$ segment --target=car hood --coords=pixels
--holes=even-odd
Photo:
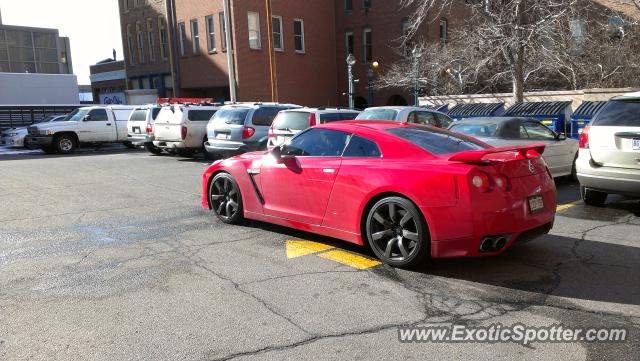
[[[69,127],[77,125],[77,122],[73,121],[61,121],[57,122],[49,122],[45,123],[35,124],[31,127],[34,127],[40,130],[49,129],[56,129],[64,127]]]

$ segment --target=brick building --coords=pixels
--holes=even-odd
[[[397,50],[398,41],[408,23],[409,9],[400,9],[400,0],[311,0],[299,1],[277,0],[243,0],[230,2],[232,56],[239,101],[270,101],[273,94],[276,101],[313,106],[347,104],[347,83],[346,56],[350,51],[356,56],[355,75],[359,81],[356,88],[357,107],[366,107],[371,97],[373,105],[408,103],[411,95],[403,90],[368,91],[367,80],[374,80],[378,73],[402,56]],[[120,0],[127,76],[131,90],[151,84],[147,79],[163,71],[170,75],[173,62],[177,93],[181,96],[229,99],[228,45],[225,39],[223,0],[130,0],[128,11],[124,4],[128,0]],[[169,30],[170,51],[164,51],[169,61],[150,61],[145,58],[145,52],[151,53],[150,40],[140,43],[138,33],[149,33],[147,24],[151,18],[151,29],[157,29],[152,20],[165,15],[175,31]],[[425,24],[419,33],[430,40],[446,42],[448,28],[464,17],[454,6],[450,13],[433,23]],[[369,72],[370,64],[376,61],[381,65],[376,71]]]
[[[172,1],[160,0],[118,0],[120,13],[121,29],[125,59],[126,80],[128,89],[156,89],[159,97],[174,96],[174,77],[175,73],[171,46],[172,28],[169,15]]]

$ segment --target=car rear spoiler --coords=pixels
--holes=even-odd
[[[497,148],[491,148],[480,150],[459,152],[449,158],[449,161],[451,161],[474,164],[489,164],[493,162],[502,162],[514,160],[537,158],[541,156],[545,149],[545,144],[540,143],[524,146],[517,146]],[[489,159],[484,158],[490,155],[495,155]]]

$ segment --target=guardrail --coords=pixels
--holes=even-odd
[[[58,115],[67,114],[83,105],[0,105],[0,131],[9,128],[27,126],[41,121],[47,117],[53,115]]]

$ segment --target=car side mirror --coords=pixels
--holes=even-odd
[[[278,162],[281,162],[286,159],[292,159],[296,156],[292,154],[288,148],[287,145],[281,145],[272,149],[271,153]]]
[[[271,151],[271,155],[279,162],[281,161],[282,157],[282,153],[281,146],[275,146]]]
[[[90,121],[91,119],[91,115],[88,114],[84,116],[82,120],[85,121]]]
[[[565,134],[556,134],[556,140],[561,141],[566,140],[567,138]]]

